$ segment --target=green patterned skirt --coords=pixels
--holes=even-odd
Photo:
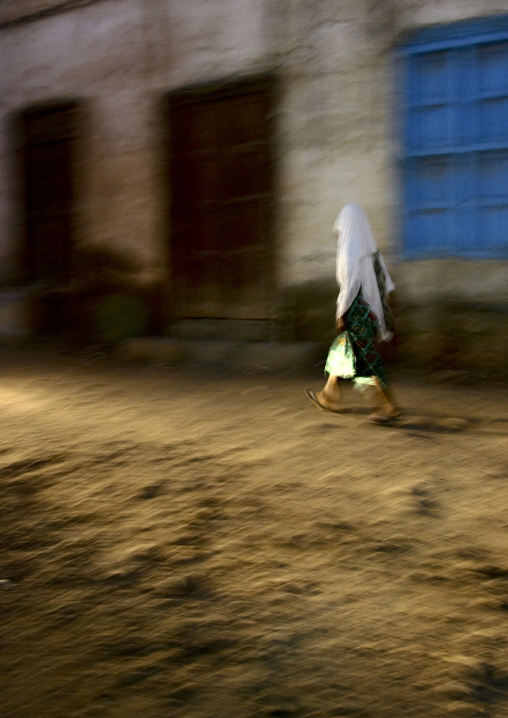
[[[372,377],[377,377],[383,386],[388,386],[388,380],[383,362],[377,346],[378,321],[359,291],[359,293],[344,316],[346,329],[337,337],[330,348],[325,367],[325,373],[346,379],[353,379],[358,385],[373,384]]]

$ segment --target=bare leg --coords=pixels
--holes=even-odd
[[[388,387],[382,386],[378,378],[374,376],[373,379],[376,384],[369,387],[366,393],[366,398],[370,413],[369,418],[374,421],[386,419],[390,420],[400,415],[400,409],[397,404],[392,390]]]
[[[339,377],[333,375],[329,375],[325,385],[321,391],[316,393],[318,401],[325,407],[336,410],[340,409],[340,400]]]
[[[394,394],[390,386],[381,387],[379,381],[376,377],[375,380],[378,386],[380,391],[385,398],[387,403],[392,411],[396,413],[400,413],[400,408],[395,398]]]
[[[362,392],[369,411],[371,415],[380,410],[382,406],[386,403],[384,396],[376,384],[366,385]]]

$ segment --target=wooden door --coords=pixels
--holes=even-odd
[[[180,317],[267,318],[270,312],[270,300],[273,289],[273,253],[271,219],[272,197],[272,130],[273,88],[269,81],[235,83],[222,88],[206,88],[173,95],[169,101],[170,145],[170,202],[171,206],[170,247],[172,286],[172,297]]]
[[[76,132],[76,109],[73,103],[46,108],[30,110],[23,113],[21,117],[24,229],[22,245],[22,270],[26,282],[54,289],[64,286],[69,281],[75,207],[74,188],[74,151]]]

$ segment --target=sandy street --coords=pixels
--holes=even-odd
[[[505,718],[508,712],[508,386],[427,380],[394,373],[394,386],[407,413],[398,428],[367,425],[361,397],[348,386],[343,415],[321,414],[305,397],[305,387],[321,388],[321,368],[303,375],[223,372],[121,364],[101,355],[38,353],[27,350],[3,351],[0,363],[0,484],[2,515],[0,526],[1,718],[438,718],[479,716]]]

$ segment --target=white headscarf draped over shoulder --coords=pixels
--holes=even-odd
[[[383,311],[383,305],[379,290],[374,267],[374,256],[377,251],[381,269],[384,273],[386,296],[390,293],[395,287],[385,265],[382,255],[378,252],[375,240],[367,217],[362,208],[356,204],[346,204],[335,220],[333,228],[338,237],[337,258],[336,268],[339,291],[337,302],[337,318],[343,316],[350,306],[361,288],[363,297],[378,319],[381,338],[387,342],[393,336],[386,326]]]

